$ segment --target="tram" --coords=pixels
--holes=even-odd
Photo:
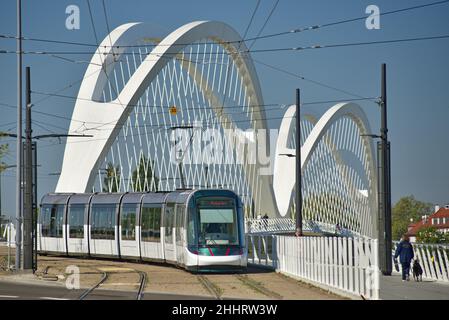
[[[227,190],[179,190],[171,192],[141,193],[111,193],[73,194],[51,193],[42,197],[40,214],[38,220],[38,253],[71,256],[98,257],[129,260],[166,262],[194,272],[245,270],[247,265],[247,247],[245,242],[244,219],[241,200],[233,191]]]

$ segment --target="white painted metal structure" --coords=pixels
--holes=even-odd
[[[424,244],[412,243],[415,255],[414,259],[418,259],[419,262],[423,270],[422,278],[436,281],[440,281],[449,282],[449,245],[437,244]],[[413,282],[412,269],[411,267],[410,274],[410,278]],[[402,267],[399,263],[399,273],[403,272],[402,271]],[[399,242],[395,242],[394,249],[395,249]]]
[[[293,203],[295,168],[294,159],[279,155],[285,153],[295,153],[294,128],[294,106],[288,108],[281,125],[275,153],[274,173],[259,161],[252,162],[262,144],[270,150],[264,105],[258,78],[245,44],[235,30],[222,22],[200,21],[186,24],[166,36],[142,23],[130,23],[117,27],[100,44],[87,69],[78,94],[69,131],[94,135],[92,139],[68,138],[61,173],[55,192],[81,192],[102,191],[113,192],[171,190],[181,187],[181,167],[186,187],[231,188],[243,199],[248,217],[252,208],[258,214],[274,217],[290,217],[295,212]],[[351,103],[332,106],[319,120],[309,115],[303,115],[301,146],[305,219],[325,225],[338,226],[371,237],[376,237],[376,180],[372,140],[360,135],[370,133],[368,122],[360,107]],[[211,150],[205,158],[203,151],[209,147],[221,149],[225,155],[222,159]],[[217,133],[224,139],[207,144],[215,139]],[[176,110],[175,115],[168,112],[174,105]],[[195,151],[191,146],[206,146]]]
[[[247,241],[249,250],[248,257],[248,263],[273,268],[277,271],[287,275],[322,287],[328,290],[338,293],[345,293],[369,299],[379,299],[378,240],[365,237],[295,237],[279,235],[247,235]]]
[[[295,219],[289,218],[282,218],[254,219],[248,218],[245,220],[246,230],[246,234],[272,234],[293,233],[296,229],[296,223]],[[316,234],[323,234],[339,236],[360,236],[352,230],[341,228],[333,224],[332,224],[311,220],[303,220],[303,231],[306,232]]]
[[[303,181],[303,220],[312,221],[335,226],[339,229],[351,230],[355,233],[377,238],[377,180],[372,139],[362,135],[371,133],[368,120],[359,106],[353,103],[340,103],[331,108],[317,121],[313,116],[307,115],[302,116],[301,166]],[[288,213],[295,211],[294,205],[295,183],[295,158],[283,156],[287,154],[295,154],[296,143],[295,139],[295,106],[293,105],[286,112],[280,130],[276,150],[276,159],[274,168],[273,185],[280,216],[288,217]]]
[[[97,173],[101,173],[100,166],[106,159],[119,164],[120,174],[116,174],[118,189],[125,191],[136,189],[155,189],[172,190],[181,185],[176,181],[177,166],[170,162],[170,126],[193,125],[196,132],[206,128],[220,130],[236,128],[230,110],[238,110],[239,121],[256,130],[266,128],[261,91],[252,61],[239,51],[247,50],[239,35],[227,25],[217,22],[200,21],[184,25],[161,40],[144,24],[126,24],[117,28],[103,40],[92,59],[80,88],[69,131],[95,135],[93,139],[80,141],[75,138],[68,138],[60,177],[55,192],[88,192],[93,188]],[[214,187],[233,187],[244,199],[249,197],[249,190],[256,190],[261,199],[273,199],[270,175],[257,176],[258,165],[246,164],[242,166],[232,163],[224,170],[212,162],[208,177],[204,172],[204,161],[199,165],[193,165],[185,172],[188,185],[204,184]],[[165,181],[153,179],[140,186],[132,178],[132,169],[139,166],[142,158],[156,155],[149,161],[145,161],[145,175],[154,170],[154,175],[165,178]],[[126,46],[148,44],[148,40],[155,45],[150,53],[145,46],[137,52],[125,52]],[[262,206],[271,212],[277,212],[273,201],[265,201]],[[168,108],[173,105],[177,106],[181,114],[173,117],[168,113]],[[244,135],[239,135],[236,139],[243,139]],[[256,203],[257,209],[262,203]]]

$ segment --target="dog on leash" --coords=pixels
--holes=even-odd
[[[415,281],[422,281],[422,277],[423,271],[418,259],[415,259],[413,263],[412,269],[413,273],[413,278],[414,276]]]

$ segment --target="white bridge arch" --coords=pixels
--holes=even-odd
[[[100,44],[90,62],[79,90],[68,132],[91,134],[93,139],[68,138],[60,177],[55,192],[90,192],[98,182],[104,191],[165,190],[179,187],[181,182],[176,178],[178,167],[169,163],[170,130],[190,130],[189,144],[200,135],[205,125],[219,131],[229,140],[238,140],[223,148],[237,157],[243,157],[243,164],[230,163],[227,168],[209,163],[204,173],[204,161],[189,168],[181,159],[180,171],[183,167],[186,181],[199,186],[232,188],[241,195],[249,211],[276,216],[286,216],[291,210],[294,187],[294,159],[277,155],[294,151],[288,145],[292,135],[291,124],[294,108],[288,110],[282,123],[276,150],[274,174],[258,174],[265,165],[247,160],[255,158],[260,138],[270,149],[263,98],[256,72],[244,42],[235,30],[222,22],[200,21],[187,24],[165,36],[144,23],[130,23],[117,27]],[[334,136],[339,119],[351,119],[358,129],[351,133],[361,138],[357,141],[360,153],[356,158],[362,161],[363,189],[352,185],[356,176],[352,171],[338,171],[332,178],[341,180],[339,186],[347,186],[346,203],[337,210],[352,210],[350,222],[344,222],[345,213],[318,219],[322,222],[335,224],[339,221],[358,232],[368,235],[374,235],[376,180],[372,143],[369,139],[360,137],[360,133],[369,133],[368,122],[360,108],[354,104],[341,104],[333,107],[318,120],[306,115],[309,131],[302,148],[302,166],[306,181],[309,164],[314,162],[325,140],[334,161],[340,167],[344,162],[337,149],[340,145],[328,137]],[[317,205],[324,204],[331,206],[336,200],[334,195],[326,194],[324,199],[316,199],[306,206],[310,212]],[[104,170],[103,165],[109,164],[108,159],[113,161],[113,179],[104,178],[110,188],[102,187]],[[360,202],[357,194],[349,194],[357,188],[369,200],[352,207],[350,199]],[[175,106],[178,113],[175,117],[168,115],[169,106]],[[230,137],[226,135],[225,130],[241,128]],[[139,183],[142,175],[145,182]],[[305,194],[309,191],[306,183]],[[346,125],[345,130],[352,126]]]

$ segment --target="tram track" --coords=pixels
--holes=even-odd
[[[142,299],[144,295],[144,291],[146,284],[147,280],[147,276],[146,272],[140,271],[136,271],[139,273],[140,277],[140,283],[137,295],[136,300],[142,300]]]
[[[214,297],[219,300],[222,300],[222,296],[223,290],[216,285],[212,282],[205,276],[201,275],[199,275],[198,278],[199,281],[208,292]]]
[[[259,282],[252,279],[246,275],[242,275],[238,274],[239,275],[233,275],[246,286],[257,292],[262,294],[266,296],[271,299],[282,299],[283,297],[279,294],[278,293],[268,289],[265,287]]]
[[[83,294],[77,299],[82,300],[84,300],[87,296],[92,295],[93,295],[92,292],[102,285],[109,279],[112,274],[124,274],[129,272],[114,272],[102,271],[102,277],[99,281],[89,288],[83,292]],[[144,292],[147,281],[147,276],[146,272],[142,271],[134,270],[130,271],[139,275],[139,283],[137,291],[135,298],[137,300],[142,300],[144,295]],[[108,290],[112,292],[114,291],[112,290]]]
[[[103,283],[105,282],[108,277],[108,273],[107,272],[103,272],[102,279],[101,277],[100,281],[95,284],[91,287],[84,291],[84,293],[77,299],[82,300],[83,300],[92,292],[97,288]]]

